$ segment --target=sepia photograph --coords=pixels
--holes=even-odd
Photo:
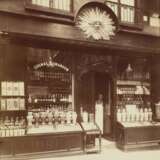
[[[0,0],[0,160],[136,160],[160,160],[160,0]]]

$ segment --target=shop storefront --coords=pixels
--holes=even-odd
[[[0,108],[0,156],[50,152],[59,152],[62,154],[65,152],[86,152],[88,148],[93,148],[95,141],[95,137],[99,137],[99,141],[101,144],[101,133],[104,138],[112,138],[117,143],[117,147],[128,150],[127,149],[153,145],[158,144],[160,140],[160,125],[157,121],[160,116],[156,114],[158,111],[154,105],[159,106],[158,99],[160,95],[158,90],[159,72],[157,68],[159,59],[158,55],[159,51],[157,38],[148,36],[150,39],[146,42],[146,36],[122,31],[118,31],[119,27],[117,19],[114,13],[104,5],[97,3],[92,3],[81,8],[77,16],[75,26],[44,21],[35,17],[31,19],[27,17],[22,24],[22,16],[10,16],[6,14],[0,15],[1,20],[7,19],[1,27],[0,48],[0,94],[1,105]],[[89,21],[94,17],[87,17],[89,22],[86,25],[86,17],[88,12],[91,15],[99,15],[101,21]],[[35,10],[32,6],[27,5],[25,12]],[[101,26],[104,20],[103,18],[107,19],[102,30]],[[91,23],[91,28],[87,25]],[[28,24],[33,24],[29,27],[28,28]],[[101,145],[97,150],[100,151]],[[137,44],[138,40],[142,42]],[[109,14],[109,18],[105,13]]]

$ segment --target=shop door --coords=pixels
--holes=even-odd
[[[106,73],[102,73],[98,72],[100,73],[95,73],[95,99],[94,97],[95,101],[96,101],[99,94],[102,94],[103,96],[103,101],[104,111],[103,115],[104,119],[103,131],[103,135],[106,136],[111,136],[111,116],[110,112],[111,108],[111,81],[109,75]]]

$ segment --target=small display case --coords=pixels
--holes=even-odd
[[[99,152],[100,154],[101,150],[101,132],[98,126],[95,122],[83,122],[82,121],[81,126],[84,132],[84,152],[87,153]],[[98,140],[98,146],[97,143],[97,138]]]

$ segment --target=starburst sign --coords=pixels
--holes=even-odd
[[[92,38],[96,40],[100,40],[101,39],[106,40],[110,40],[110,37],[115,35],[115,33],[116,27],[114,26],[115,24],[111,17],[110,16],[105,10],[101,10],[100,8],[96,7],[94,8],[87,8],[80,13],[78,17],[77,26],[83,31],[87,38]]]

